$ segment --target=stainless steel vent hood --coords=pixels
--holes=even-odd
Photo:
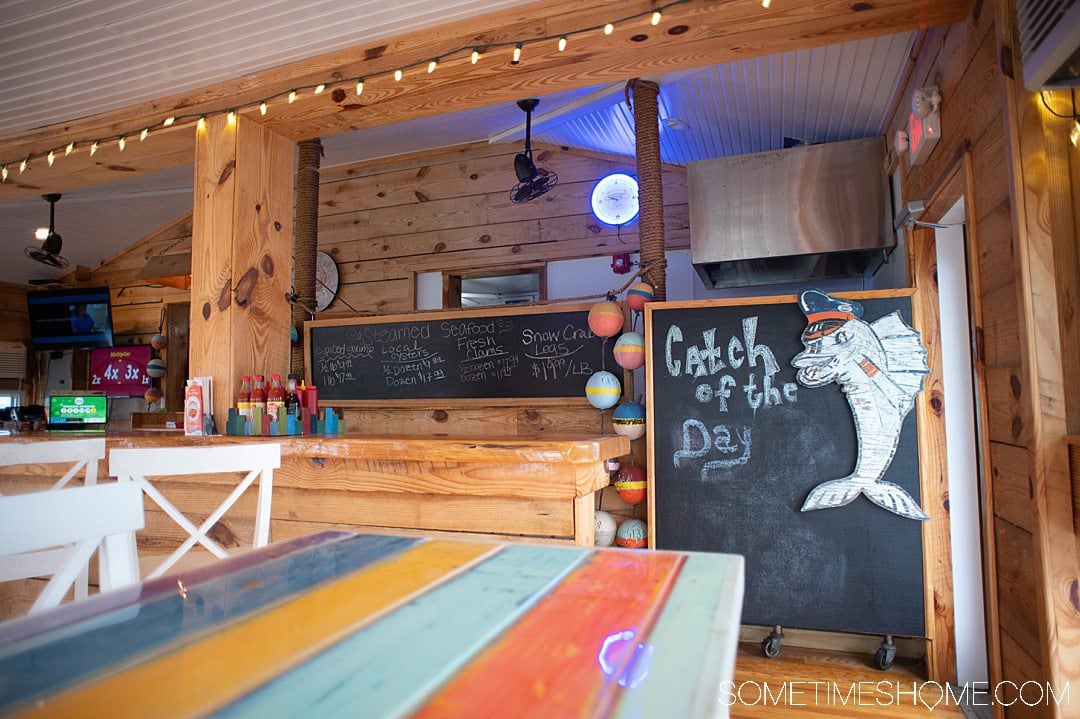
[[[895,244],[886,215],[887,187],[884,171],[885,140],[875,137],[688,163],[689,202],[692,262],[707,288],[723,288],[765,285],[867,275],[877,271]]]

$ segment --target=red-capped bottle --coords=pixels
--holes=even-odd
[[[277,421],[283,418],[283,410],[285,403],[285,396],[281,381],[281,376],[276,374],[271,376],[271,384],[266,394],[267,413],[270,421]]]
[[[267,397],[265,389],[265,383],[263,375],[255,375],[254,384],[250,394],[250,405],[253,412],[257,408],[266,414],[267,409]]]
[[[236,401],[237,410],[240,415],[248,419],[251,419],[251,381],[250,376],[241,376],[242,384],[237,394]]]

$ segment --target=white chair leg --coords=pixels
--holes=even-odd
[[[104,537],[99,555],[100,588],[102,592],[115,590],[137,583],[139,579],[139,570],[134,532],[125,534],[108,535]]]
[[[87,563],[98,545],[98,539],[89,539],[78,543],[69,558],[48,583],[36,600],[29,611],[31,614],[44,609],[59,605],[78,574],[81,567]]]

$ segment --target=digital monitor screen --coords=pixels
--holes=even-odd
[[[111,310],[109,291],[106,287],[39,291],[27,293],[27,297],[31,343],[37,350],[102,347],[112,346],[113,338]]]
[[[48,423],[50,429],[88,429],[97,427],[103,428],[107,421],[107,397],[103,394],[52,394],[49,399]]]

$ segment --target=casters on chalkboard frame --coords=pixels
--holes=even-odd
[[[771,633],[761,641],[761,649],[764,656],[770,659],[777,657],[780,652],[784,635],[780,625],[775,625]]]
[[[892,667],[896,654],[897,648],[893,641],[892,635],[886,635],[884,641],[879,646],[874,655],[874,664],[876,668],[883,671],[887,671]]]

